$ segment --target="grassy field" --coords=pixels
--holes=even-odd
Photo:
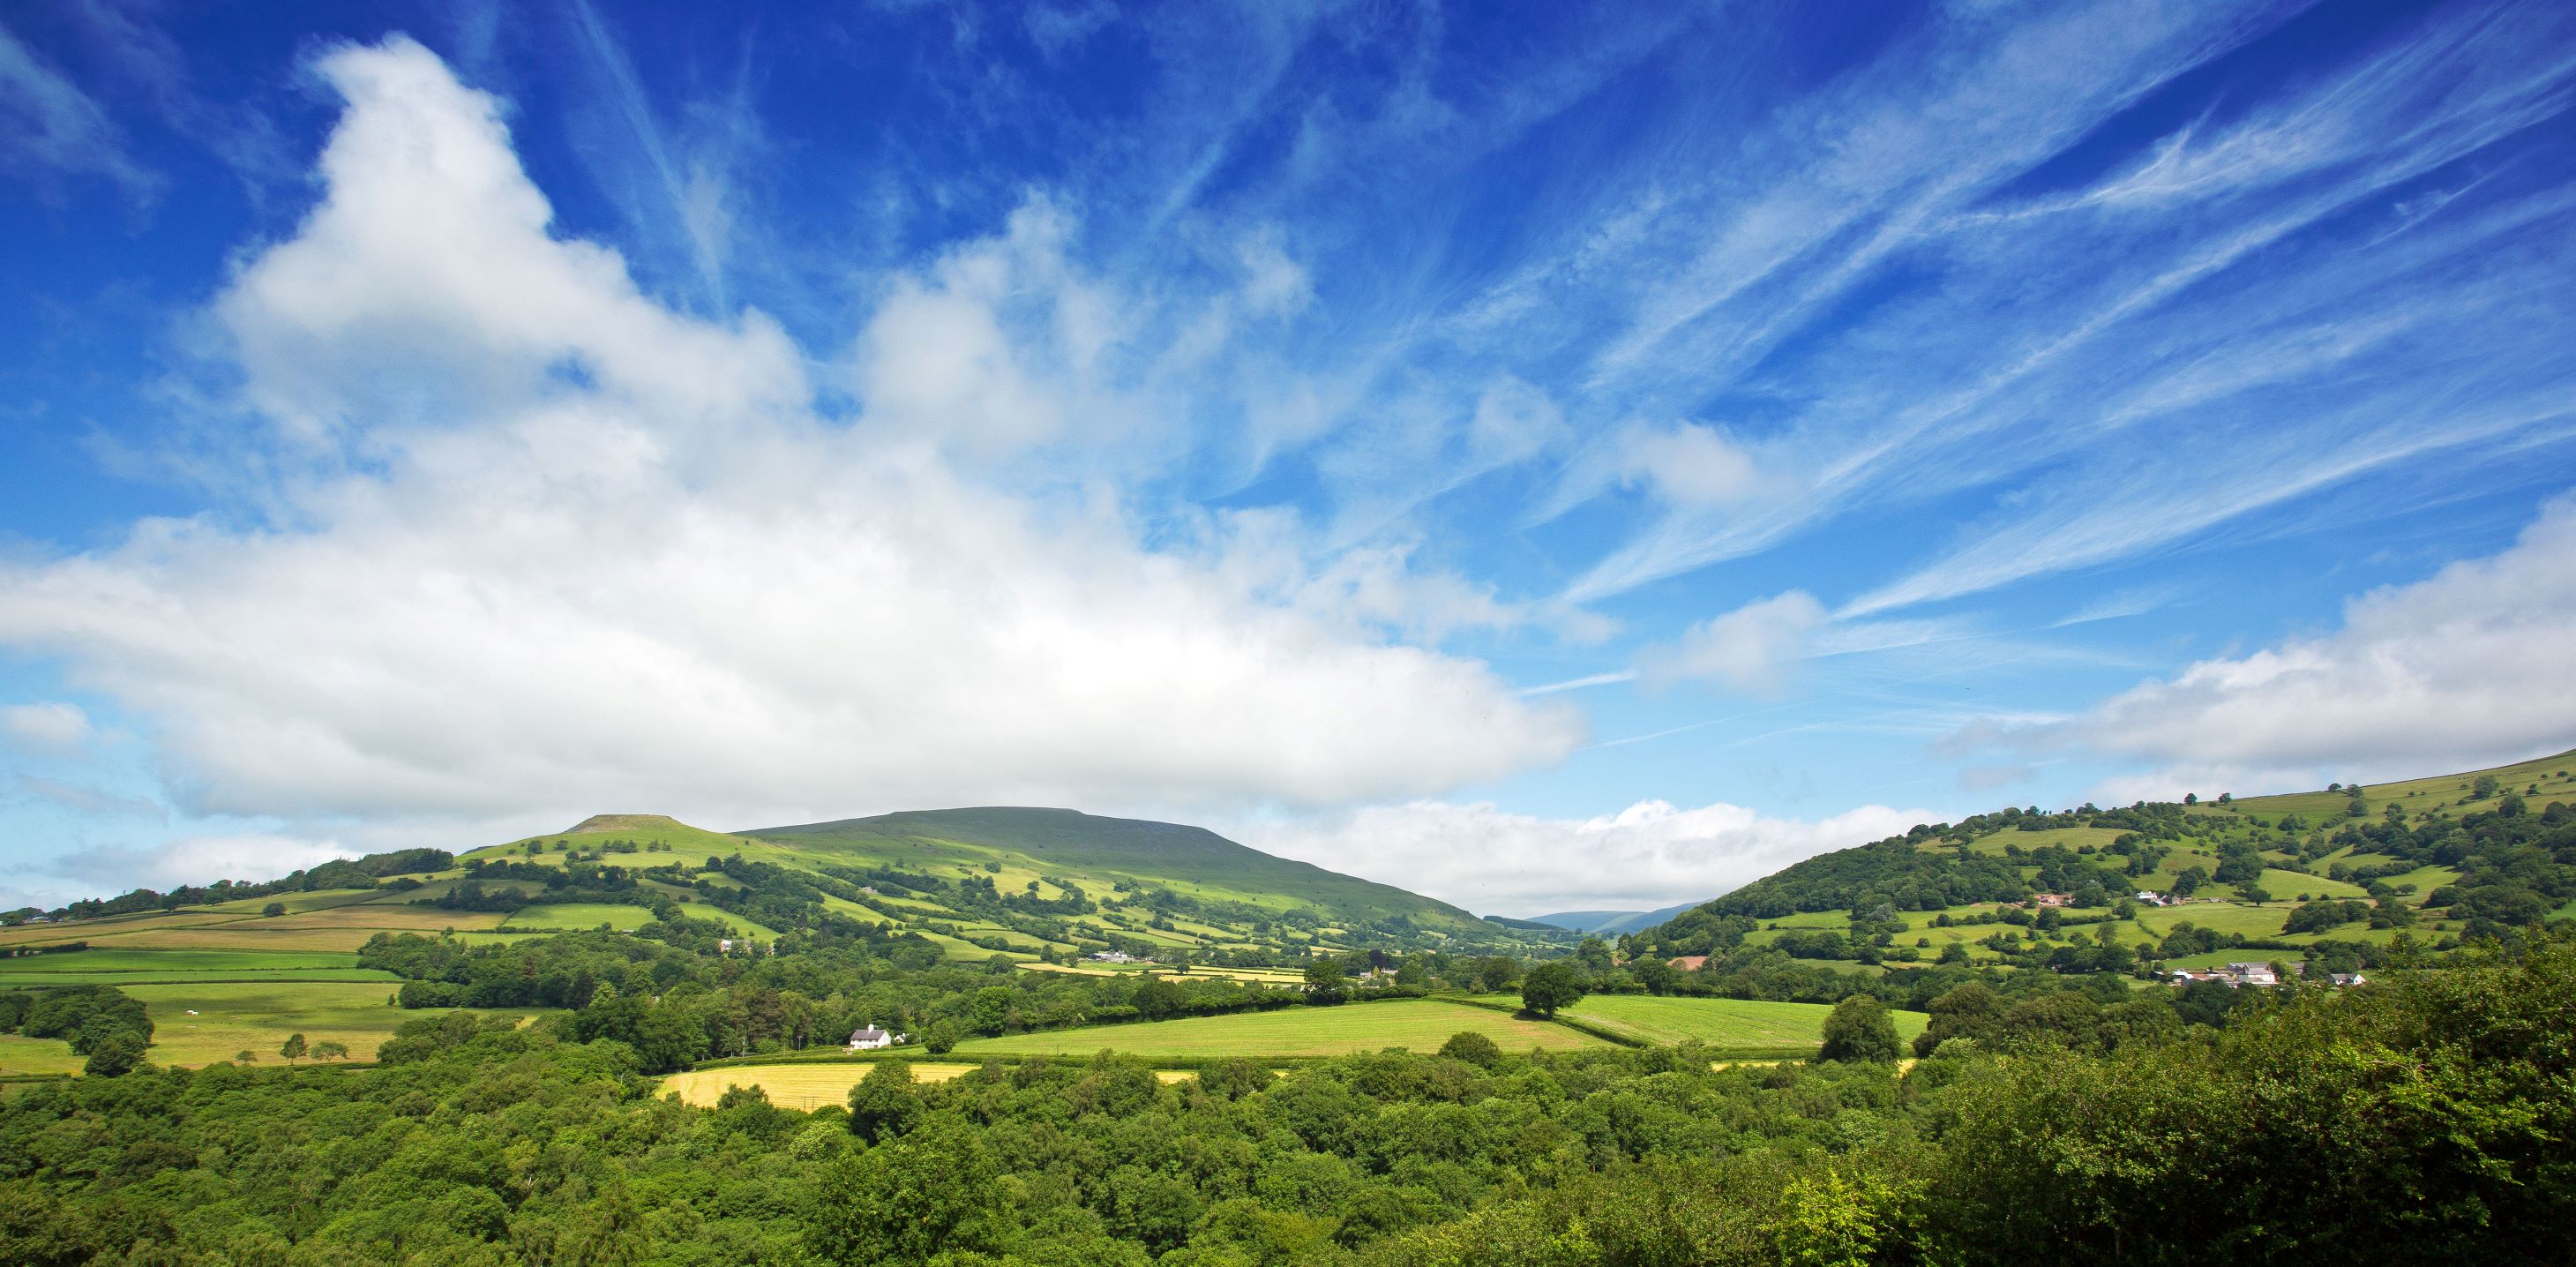
[[[630,931],[652,920],[652,912],[642,907],[593,903],[566,903],[526,906],[511,914],[502,926],[513,930],[536,929],[592,929],[605,925],[619,931]],[[708,914],[722,914],[709,907]],[[690,915],[697,916],[699,912],[691,910]]]
[[[1821,1044],[1822,1028],[1831,1005],[1706,998],[1664,997],[1641,995],[1599,995],[1587,997],[1565,1015],[1648,1043],[1671,1044],[1691,1039],[1716,1047],[1769,1047],[1813,1049]],[[1900,1039],[1909,1041],[1923,1030],[1930,1019],[1923,1013],[1900,1011],[1891,1013]]]
[[[1428,1053],[1462,1030],[1485,1034],[1507,1051],[1520,1052],[1535,1047],[1561,1051],[1603,1044],[1600,1040],[1559,1025],[1523,1019],[1499,1011],[1433,1000],[1407,999],[1331,1007],[1291,1007],[1276,1011],[1084,1028],[971,1040],[957,1045],[955,1055],[1014,1054],[1087,1055],[1107,1048],[1152,1059],[1245,1056],[1258,1058],[1336,1055],[1398,1047]]]
[[[156,950],[112,944],[110,948],[0,959],[0,987],[90,984],[124,987],[135,984],[213,981],[397,982],[393,973],[357,967],[355,954],[297,951],[200,949]]]
[[[232,1058],[238,1050],[251,1050],[264,1062],[276,1061],[278,1046],[291,1033],[302,1032],[311,1043],[334,1039],[348,1046],[352,1059],[368,1059],[400,1023],[432,1013],[397,1009],[388,1002],[394,987],[380,983],[226,983],[156,984],[129,986],[125,992],[145,1003],[156,1029],[149,1057],[156,1063],[194,1066]]]
[[[119,981],[119,988],[145,1004],[156,1031],[147,1057],[156,1064],[194,1066],[233,1059],[237,1051],[250,1050],[264,1063],[279,1061],[278,1048],[290,1033],[302,1032],[311,1044],[331,1039],[347,1045],[351,1059],[367,1060],[400,1023],[432,1013],[400,1010],[389,1003],[392,983],[319,981],[277,982],[206,981],[137,983]],[[60,1041],[0,1037],[0,1074],[77,1073],[82,1062]]]

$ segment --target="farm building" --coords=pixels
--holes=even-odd
[[[872,1022],[856,1030],[850,1036],[846,1049],[851,1052],[888,1048],[902,1041],[903,1037],[874,1026]]]

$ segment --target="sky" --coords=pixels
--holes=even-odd
[[[949,805],[1039,804],[1203,823],[1249,844],[1499,914],[1650,907],[1710,897],[1804,856],[1988,809],[2287,790],[2499,764],[2576,745],[2576,10],[2562,3],[1359,4],[256,4],[68,0],[0,11],[0,908],[285,870],[380,848],[487,844],[627,811],[733,830]]]

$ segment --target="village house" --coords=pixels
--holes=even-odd
[[[845,1050],[851,1052],[883,1049],[907,1041],[905,1036],[891,1033],[870,1023],[852,1032]]]
[[[2065,908],[2071,904],[2071,893],[2037,893],[2025,905],[2036,908]]]
[[[2142,904],[2163,907],[2178,904],[2180,899],[2164,893],[2142,890],[2134,893],[2134,900]]]
[[[1108,950],[1093,953],[1089,958],[1098,962],[1116,964],[1126,964],[1135,962],[1134,958],[1123,951]]]

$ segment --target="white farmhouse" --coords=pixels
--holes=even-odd
[[[871,1023],[856,1030],[851,1034],[846,1048],[848,1052],[883,1049],[904,1041],[904,1037],[876,1027]]]

